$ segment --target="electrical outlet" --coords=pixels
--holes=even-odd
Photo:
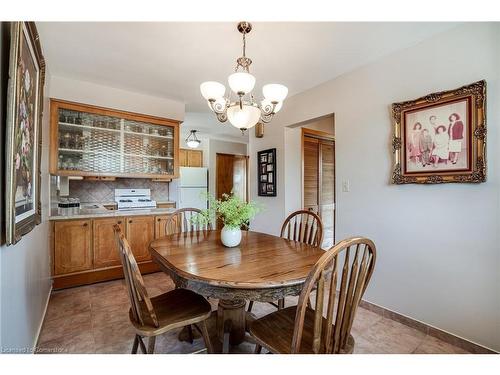
[[[342,191],[345,192],[349,192],[350,190],[350,185],[349,180],[343,180],[342,183]]]

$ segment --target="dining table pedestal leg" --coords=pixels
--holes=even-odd
[[[241,299],[229,300],[224,300],[220,299],[218,304],[217,317],[217,334],[219,339],[223,344],[224,351],[227,350],[229,344],[233,345],[237,345],[243,342],[245,338],[245,322],[246,318],[245,305],[246,305],[245,300]]]

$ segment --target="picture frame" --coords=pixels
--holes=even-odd
[[[6,131],[6,245],[14,244],[41,222],[41,204],[40,199],[41,177],[41,126],[43,107],[43,92],[45,77],[45,63],[37,30],[34,22],[13,22],[11,26],[9,68],[9,76],[7,98]]]
[[[276,149],[274,148],[272,149],[264,150],[257,153],[258,166],[257,167],[259,188],[258,193],[259,196],[277,196],[276,173]]]
[[[392,184],[480,183],[486,181],[486,81],[482,80],[453,90],[438,92],[427,95],[417,99],[392,104],[393,135],[392,140],[393,161]]]

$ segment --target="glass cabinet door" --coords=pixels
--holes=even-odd
[[[50,124],[57,127],[57,171],[64,172],[80,171],[86,174],[121,175],[135,175],[139,176],[150,175],[158,177],[175,175],[175,149],[178,144],[178,124],[161,125],[144,121],[139,121],[124,117],[94,113],[57,106],[56,115],[58,124]],[[54,152],[54,144],[50,152]]]

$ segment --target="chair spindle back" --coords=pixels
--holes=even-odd
[[[308,244],[314,246],[321,246],[323,235],[323,225],[320,217],[315,212],[304,210],[299,210],[290,214],[285,220],[281,229],[281,237],[291,240]]]
[[[211,230],[212,228],[211,223],[203,224],[193,223],[190,219],[203,212],[196,208],[183,208],[177,210],[168,217],[166,221],[165,234],[168,235],[176,233],[190,232],[202,230]]]
[[[299,298],[295,320],[294,333],[292,343],[292,353],[299,353],[308,301],[311,293],[316,288],[316,300],[314,310],[314,323],[312,351],[316,353],[324,353],[328,354],[343,352],[346,347],[357,308],[366,289],[373,272],[376,258],[376,249],[374,243],[369,239],[358,237],[354,237],[342,241],[327,251],[317,262],[309,274]],[[326,306],[326,319],[323,315]],[[338,290],[337,281],[341,282]]]
[[[159,327],[159,323],[146,289],[145,284],[132,251],[128,242],[121,230],[119,225],[115,224],[113,228],[115,233],[121,261],[125,278],[126,285],[130,300],[132,314],[137,323],[143,325],[146,323],[152,323],[155,327]],[[140,306],[145,306],[145,309]]]

